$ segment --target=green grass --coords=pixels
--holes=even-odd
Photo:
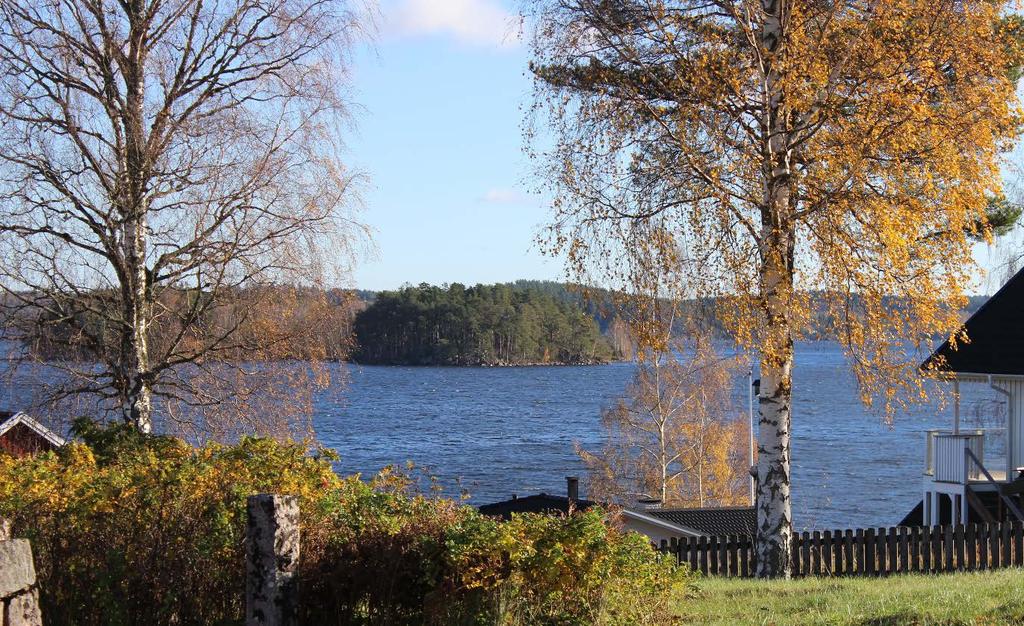
[[[676,612],[682,623],[705,624],[756,624],[775,625],[810,624],[847,625],[931,625],[1024,624],[1024,570],[1008,569],[985,573],[895,576],[886,578],[822,578],[786,581],[761,581],[745,579],[702,578],[678,603]]]

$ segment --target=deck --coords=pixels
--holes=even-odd
[[[971,518],[970,510],[989,509],[993,502],[1000,517],[1004,505],[1014,512],[1015,519],[1024,519],[1020,512],[1022,488],[1019,479],[1022,473],[1016,468],[1011,472],[1006,458],[985,459],[985,442],[987,431],[979,429],[954,431],[928,430],[923,488],[923,519],[928,525],[940,523],[940,518],[952,515],[951,523],[965,524]],[[948,506],[942,501],[949,498]],[[981,494],[991,494],[982,499]]]

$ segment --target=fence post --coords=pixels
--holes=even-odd
[[[824,575],[829,576],[835,575],[835,571],[833,559],[833,536],[831,530],[827,530],[823,532],[822,538],[823,554],[822,552],[823,571]]]
[[[944,564],[944,571],[949,572],[954,570],[953,534],[953,526],[952,524],[943,528],[943,540]]]
[[[745,577],[751,576],[751,563],[750,552],[752,547],[753,537],[750,535],[740,535],[739,540],[740,570],[740,576]]]
[[[1017,566],[1024,565],[1024,522],[1018,521],[1014,521],[1013,524],[1014,558],[1013,564]]]
[[[1002,567],[1010,567],[1012,563],[1011,537],[1010,532],[1011,523],[1009,520],[1005,520],[1000,523],[1001,535],[1001,548],[1002,552],[1001,557],[1001,563]]]
[[[990,569],[996,569],[1001,566],[1000,559],[1001,555],[1000,550],[1000,525],[998,522],[990,523],[989,535],[990,541],[990,560],[991,558]]]
[[[875,528],[868,528],[864,530],[864,568],[862,572],[867,575],[874,575],[875,571],[875,553],[876,547],[875,532]]]
[[[31,547],[28,539],[9,539],[10,527],[0,522],[0,531],[4,532],[4,539],[0,540],[0,623],[9,626],[41,626],[43,622],[40,610],[36,576]]]
[[[261,494],[249,497],[247,502],[246,583],[246,626],[295,626],[298,622],[298,582],[296,574],[299,558],[299,516],[298,501],[296,497],[271,494]]]

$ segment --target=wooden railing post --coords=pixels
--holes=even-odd
[[[297,497],[268,494],[250,496],[247,503],[246,588],[246,626],[295,626],[298,622],[298,587],[297,570],[299,559],[299,512]]]

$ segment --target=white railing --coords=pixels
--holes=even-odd
[[[984,430],[961,431],[958,435],[945,431],[927,431],[926,474],[932,476],[934,481],[964,484],[970,480],[981,480],[983,471],[974,463],[968,463],[965,450],[969,449],[980,462],[984,462]]]

